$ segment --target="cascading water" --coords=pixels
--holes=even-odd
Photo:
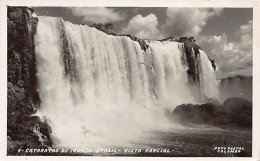
[[[194,103],[199,102],[193,94],[188,82],[188,77],[186,72],[185,57],[183,51],[183,44],[176,42],[163,42],[155,41],[147,42],[148,47],[147,51],[142,50],[138,42],[132,41],[129,37],[108,35],[91,27],[80,25],[74,25],[59,18],[45,17],[38,17],[39,19],[35,41],[37,65],[37,76],[39,84],[38,89],[41,101],[41,107],[38,114],[47,118],[52,129],[52,135],[57,146],[68,147],[76,147],[116,145],[124,143],[140,137],[143,131],[150,130],[159,130],[168,128],[168,122],[163,113],[165,107],[175,107],[180,104],[185,103]],[[215,82],[214,73],[205,57],[207,55],[201,50],[201,61],[204,89],[206,96],[215,98],[216,94],[215,90],[216,86],[210,84],[213,78]]]
[[[200,50],[201,74],[200,85],[202,93],[208,98],[213,98],[219,100],[218,82],[217,81],[214,72],[214,68],[213,70],[212,65],[208,57],[204,51]]]

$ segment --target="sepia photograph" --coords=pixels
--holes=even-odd
[[[6,5],[7,49],[7,103],[6,118],[7,122],[6,139],[6,156],[61,156],[144,157],[253,157],[253,87],[253,28],[254,20],[253,7],[165,7],[123,6],[119,7],[89,6],[78,6]]]

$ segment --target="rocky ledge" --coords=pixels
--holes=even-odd
[[[183,124],[204,124],[216,126],[221,127],[228,127],[251,128],[252,126],[252,103],[246,100],[241,98],[231,97],[224,101],[223,105],[210,103],[203,104],[199,105],[187,104],[183,104],[176,107],[172,113],[170,117],[175,121],[177,121]]]

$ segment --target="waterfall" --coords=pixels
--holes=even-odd
[[[201,74],[200,78],[201,92],[208,98],[213,98],[219,100],[219,96],[218,85],[219,84],[216,79],[214,72],[214,69],[213,69],[210,61],[208,57],[204,51],[200,50]]]
[[[57,146],[68,147],[105,146],[122,144],[138,138],[143,135],[143,131],[148,130],[158,130],[167,128],[169,124],[163,113],[163,109],[167,107],[173,108],[182,103],[197,103],[199,102],[194,95],[188,81],[183,43],[171,42],[147,41],[148,50],[142,50],[139,43],[125,36],[116,36],[108,35],[94,28],[83,25],[77,25],[64,21],[60,18],[46,17],[38,16],[39,20],[37,30],[35,37],[35,49],[37,64],[38,91],[41,99],[41,107],[37,115],[42,115],[47,118],[52,129],[52,135],[54,142]],[[202,79],[203,89],[206,96],[216,98],[217,94],[215,84],[212,85],[212,80],[215,81],[214,72],[205,53],[200,50],[201,56]]]

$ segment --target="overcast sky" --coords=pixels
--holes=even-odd
[[[191,36],[195,37],[197,44],[203,48],[210,58],[215,60],[217,66],[216,77],[221,78],[237,75],[252,76],[252,36],[253,10],[249,8],[154,8],[129,8],[125,7],[117,8],[95,8],[91,7],[87,8],[77,7],[78,8],[62,7],[34,7],[36,14],[43,15],[61,17],[65,20],[70,22],[90,25],[94,23],[105,23],[109,22],[115,25],[114,31],[117,33],[133,34],[137,37],[145,39],[160,39],[171,36],[177,37],[186,36],[190,37]]]

